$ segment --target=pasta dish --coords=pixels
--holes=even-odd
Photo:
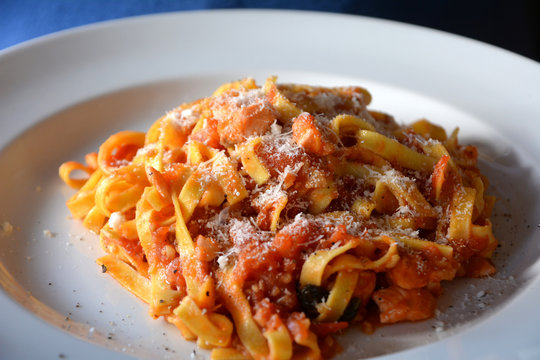
[[[387,114],[366,108],[372,99],[369,91],[356,86],[331,88],[291,84],[278,84],[273,76],[260,87],[250,78],[222,85],[209,97],[182,105],[157,120],[146,133],[125,130],[111,136],[82,163],[72,161],[62,164],[58,172],[65,183],[78,190],[66,203],[74,218],[81,219],[85,227],[99,234],[102,248],[108,254],[96,260],[102,269],[148,305],[151,318],[162,318],[175,325],[186,339],[196,341],[200,348],[211,349],[211,359],[315,359],[331,357],[341,350],[334,336],[354,323],[370,334],[379,325],[433,318],[444,281],[464,276],[481,277],[496,272],[490,258],[497,246],[489,217],[496,198],[484,194],[489,182],[477,168],[477,148],[458,144],[457,128],[449,136],[443,128],[424,119],[401,127]]]

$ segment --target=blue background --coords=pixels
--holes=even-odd
[[[250,0],[178,0],[172,1],[156,0],[0,0],[0,49],[46,34],[60,30],[95,22],[117,18],[147,14],[174,11],[225,8],[256,8],[297,9],[335,12],[362,15],[395,20],[434,28],[462,35],[496,45],[536,60],[540,62],[540,0],[386,0],[266,0],[258,1]]]

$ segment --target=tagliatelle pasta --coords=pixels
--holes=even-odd
[[[155,122],[147,133],[124,131],[113,135],[94,153],[86,156],[86,164],[71,161],[60,165],[60,177],[78,192],[66,202],[70,212],[98,235],[106,255],[97,260],[104,270],[148,305],[151,317],[164,319],[177,326],[184,337],[211,351],[211,359],[314,359],[331,357],[340,350],[333,336],[355,322],[370,330],[379,324],[424,320],[433,317],[442,282],[461,276],[482,277],[496,272],[490,258],[497,245],[489,218],[495,199],[484,194],[489,182],[477,168],[477,148],[459,145],[456,130],[448,137],[444,129],[425,120],[401,127],[390,116],[367,108],[372,96],[362,87],[329,88],[277,83],[270,77],[261,88],[250,78],[220,86],[212,96],[179,106]],[[83,179],[74,178],[81,171],[88,175]]]

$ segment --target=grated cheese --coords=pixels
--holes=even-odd
[[[46,230],[43,230],[43,234],[44,236],[49,238],[53,238],[56,234],[52,232],[48,229],[44,229]]]
[[[176,110],[171,112],[167,115],[172,119],[173,124],[178,127],[184,129],[188,129],[194,126],[199,119],[201,115],[200,113],[196,111],[191,108],[187,108],[180,112]]]
[[[120,227],[126,220],[124,216],[121,212],[113,212],[110,217],[108,222],[110,227],[114,230],[118,231],[119,229],[120,231]]]
[[[274,121],[274,124],[273,122],[270,128],[270,131],[271,135],[280,135],[282,132],[282,126],[281,126],[276,122],[278,121]]]

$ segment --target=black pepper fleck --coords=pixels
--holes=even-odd
[[[102,274],[103,273],[107,272],[107,268],[103,263],[101,266],[102,270]]]

